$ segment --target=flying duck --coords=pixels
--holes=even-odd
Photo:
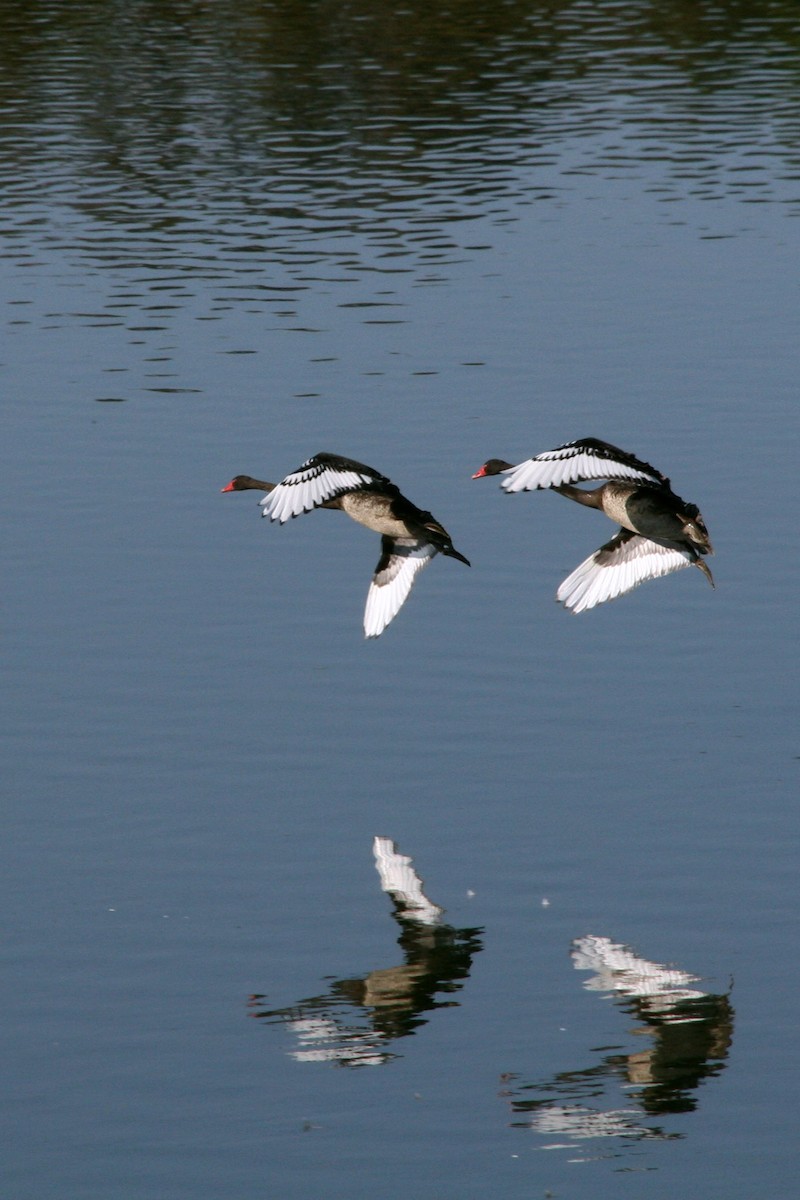
[[[262,515],[280,523],[316,508],[340,509],[354,520],[381,535],[381,554],[368,593],[364,615],[364,631],[367,638],[378,637],[397,614],[408,596],[417,575],[438,552],[470,565],[469,561],[453,547],[449,534],[431,513],[418,508],[386,477],[369,466],[334,454],[318,453],[276,484],[240,475],[231,480],[221,491],[261,490],[269,494],[261,501]]]
[[[669,479],[646,462],[600,439],[584,438],[544,452],[515,466],[500,459],[489,459],[472,478],[503,474],[502,488],[509,493],[527,490],[550,489],[583,505],[601,510],[621,527],[614,537],[578,566],[560,585],[555,598],[576,614],[627,593],[646,580],[666,575],[687,566],[697,566],[714,587],[712,575],[702,556],[713,553],[705,523],[696,505],[686,503],[672,491]],[[574,483],[602,479],[609,481],[594,489],[575,488]]]

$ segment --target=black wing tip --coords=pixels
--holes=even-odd
[[[671,490],[669,478],[651,464],[639,458],[632,453],[602,439],[591,437],[577,439],[560,446],[557,450],[569,449],[582,450],[588,450],[595,453],[600,458],[626,465],[650,474],[656,478],[664,488]]]
[[[307,460],[307,464],[316,464],[336,469],[353,471],[367,475],[378,481],[390,482],[386,476],[369,465],[345,456],[323,451],[315,454]]]

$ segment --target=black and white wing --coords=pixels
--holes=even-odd
[[[578,566],[559,586],[556,597],[568,610],[578,613],[627,593],[645,581],[666,575],[693,564],[696,557],[689,551],[648,539],[623,529],[612,539]]]
[[[397,614],[407,598],[418,574],[437,553],[437,548],[427,542],[420,542],[412,538],[395,538],[384,536],[382,540],[382,554],[369,589],[364,615],[365,637],[378,637]]]
[[[391,839],[375,836],[373,844],[373,851],[376,868],[380,877],[382,890],[391,896],[402,916],[426,925],[435,925],[441,921],[444,909],[430,901],[424,891],[424,883],[415,870],[411,858],[399,852],[396,845]]]
[[[640,481],[669,487],[669,481],[653,467],[612,445],[599,440],[590,438],[575,441],[542,453],[503,472],[502,488],[508,492],[542,489],[585,481],[604,479]]]
[[[320,506],[329,501],[348,492],[377,485],[390,485],[386,477],[363,464],[327,453],[320,453],[307,460],[295,471],[286,476],[261,503],[262,515],[283,523],[289,519]]]

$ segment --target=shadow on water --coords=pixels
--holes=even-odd
[[[695,1111],[697,1104],[695,1093],[702,1082],[721,1073],[732,1041],[734,1013],[728,995],[706,993],[688,986],[698,978],[680,970],[640,958],[632,950],[605,937],[589,936],[574,940],[571,951],[574,968],[596,972],[583,986],[613,999],[622,1012],[642,1023],[630,1032],[649,1041],[645,1048],[629,1052],[620,1048],[598,1050],[601,1060],[587,1067],[560,1072],[542,1083],[516,1084],[514,1075],[506,1076],[506,1096],[517,1119],[514,1125],[548,1137],[560,1137],[562,1146],[572,1149],[586,1142],[601,1139],[621,1139],[610,1155],[619,1153],[618,1144],[649,1139],[672,1139],[684,1136],[643,1122],[648,1118]],[[623,1103],[612,1093],[624,1089]]]
[[[301,1062],[330,1062],[344,1066],[380,1065],[397,1056],[389,1048],[396,1040],[413,1034],[428,1021],[423,1014],[459,1003],[453,998],[468,977],[473,957],[482,949],[479,929],[456,929],[443,922],[443,909],[429,901],[409,858],[399,853],[391,839],[375,838],[374,854],[383,889],[393,901],[393,915],[401,930],[399,941],[405,961],[392,967],[376,969],[361,977],[335,980],[321,995],[309,997],[281,1009],[263,1008],[264,995],[251,996],[251,1017],[286,1026],[300,1044],[290,1055]]]

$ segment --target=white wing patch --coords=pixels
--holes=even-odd
[[[610,452],[603,453],[589,446],[577,444],[570,444],[538,455],[503,472],[502,488],[509,493],[525,490],[534,490],[560,486],[567,483],[604,479],[647,481],[661,485],[663,481],[660,475],[654,471],[643,469],[646,465],[636,466],[616,457]]]
[[[559,586],[556,597],[568,610],[578,613],[627,593],[645,581],[666,575],[690,565],[695,561],[689,552],[636,535],[623,538],[617,535],[606,548],[601,548],[579,565]]]
[[[283,523],[289,519],[311,510],[340,495],[373,482],[374,477],[369,474],[320,462],[312,457],[294,472],[286,476],[261,503],[262,515]]]
[[[378,637],[397,614],[407,598],[418,574],[437,553],[437,549],[429,543],[419,543],[410,539],[395,539],[388,561],[384,566],[382,558],[369,589],[364,615],[364,625],[365,637]]]

